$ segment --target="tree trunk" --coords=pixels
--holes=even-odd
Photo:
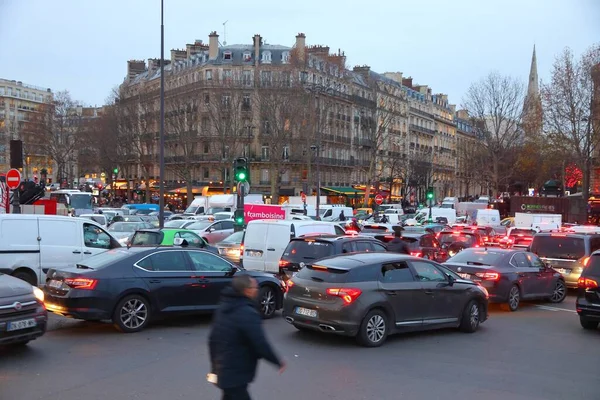
[[[277,168],[276,169],[275,165],[271,164],[269,174],[270,172],[270,184],[271,188],[270,188],[272,200],[271,198],[271,204],[279,204],[279,185],[280,179]]]
[[[586,158],[584,163],[582,185],[583,185],[582,189],[582,193],[583,199],[587,202],[589,198],[589,192],[591,176],[591,162],[590,157]]]
[[[193,189],[193,184],[191,174],[189,171],[187,174],[186,172],[186,188],[187,206],[186,208],[190,206],[192,203],[194,198]]]

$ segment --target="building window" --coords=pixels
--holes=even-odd
[[[290,52],[288,51],[284,51],[281,56],[282,62],[286,64],[289,63],[290,59]]]
[[[251,107],[251,98],[249,94],[244,94],[243,97],[242,106],[242,110],[245,111],[250,111]]]
[[[209,128],[209,121],[208,117],[203,117],[201,121],[201,127],[202,131],[207,132]]]
[[[212,70],[209,69],[205,71],[205,79],[208,80],[212,80]]]
[[[282,159],[286,161],[289,160],[289,145],[288,147],[287,145],[283,147],[282,158]]]
[[[229,69],[224,69],[223,72],[223,80],[226,82],[230,82],[232,79],[232,71]]]
[[[230,51],[226,51],[225,53],[224,51],[223,58],[225,60],[230,60],[228,61],[232,60],[232,53]]]
[[[281,74],[282,86],[285,87],[291,87],[291,75],[289,71],[282,71]]]
[[[269,120],[265,120],[263,123],[263,133],[266,134],[270,134],[271,132],[271,125]]]
[[[269,146],[267,145],[263,145],[261,149],[261,159],[266,161],[269,160]]]
[[[262,54],[262,62],[265,63],[270,64],[271,62],[271,52],[269,51],[264,51]]]
[[[5,95],[5,89],[4,87],[0,87],[0,95]]]
[[[243,53],[243,60],[244,62],[248,62],[252,61],[252,59],[251,52],[247,51]]]
[[[249,150],[249,144],[248,146],[247,144],[243,146],[243,157],[248,157],[250,153]]]
[[[205,105],[209,105],[210,103],[210,96],[209,94],[205,94],[204,97],[204,101]]]
[[[210,173],[209,174],[209,169],[207,168],[203,168],[203,179],[209,179]]]
[[[222,97],[221,102],[222,100],[222,106],[226,108],[229,108],[231,104],[231,95],[229,94],[223,94]]]
[[[242,85],[247,86],[251,86],[252,84],[253,77],[252,75],[252,71],[248,70],[244,70],[243,72],[242,70]]]
[[[281,174],[282,178],[281,179],[283,184],[289,184],[290,182],[290,172],[291,171],[287,170]]]
[[[261,172],[261,177],[260,181],[266,183],[268,183],[270,180],[269,171],[270,173],[269,169],[262,169]]]
[[[272,75],[271,71],[261,71],[261,82],[263,86],[271,86],[272,76]]]

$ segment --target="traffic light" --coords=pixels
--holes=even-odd
[[[117,168],[119,167],[115,167],[113,170],[113,174],[116,174],[114,175],[118,174],[119,169]]]
[[[234,162],[234,174],[236,182],[250,182],[250,175],[248,166],[248,162],[246,158],[237,158]]]
[[[241,210],[236,210],[234,214],[234,219],[235,225],[242,226],[244,225],[244,213],[243,209]]]
[[[434,198],[434,188],[432,187],[428,187],[426,195],[427,200],[433,200]]]

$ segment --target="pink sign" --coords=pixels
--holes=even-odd
[[[252,204],[244,204],[244,214],[245,224],[253,220],[268,219],[272,219],[281,220],[285,219],[285,211],[280,206],[276,205]]]

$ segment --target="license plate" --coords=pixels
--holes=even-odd
[[[567,275],[571,273],[571,270],[566,269],[562,268],[558,268],[557,271],[562,274],[566,274]]]
[[[295,311],[296,313],[297,314],[314,318],[318,317],[317,316],[317,311],[315,310],[308,309],[301,307],[297,307]]]
[[[249,250],[247,251],[246,252],[246,256],[253,257],[262,257],[262,251],[253,251]]]
[[[51,280],[48,282],[48,286],[55,289],[58,289],[62,287],[62,281],[55,280]]]
[[[459,276],[464,279],[470,279],[470,275],[466,273],[458,273]]]
[[[7,326],[7,331],[13,331],[25,329],[29,328],[34,327],[37,325],[35,319],[28,319],[24,320],[17,321],[11,322],[9,322]]]

